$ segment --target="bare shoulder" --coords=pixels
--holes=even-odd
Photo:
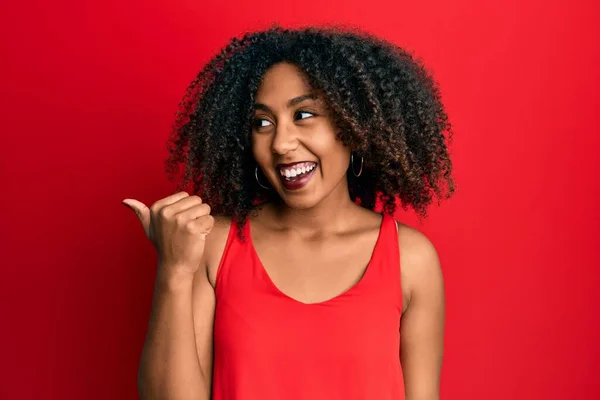
[[[206,264],[208,278],[211,286],[215,287],[217,272],[226,244],[232,221],[231,217],[223,216],[214,216],[214,225],[210,233],[206,236],[205,251],[205,266]]]
[[[406,392],[406,398],[433,399],[439,399],[439,391],[440,375],[444,351],[445,300],[443,278],[437,251],[429,238],[421,231],[400,223],[398,237],[400,248],[400,255],[402,287],[407,293],[405,297],[406,301],[401,319],[401,352],[400,356],[404,377]]]
[[[425,234],[414,228],[398,222],[398,240],[400,251],[400,263],[403,292],[405,292],[405,297],[409,304],[414,297],[436,294],[443,294],[443,279],[441,266],[437,250],[431,241]]]

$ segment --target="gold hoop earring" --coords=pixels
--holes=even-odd
[[[258,174],[258,164],[255,169],[255,176],[256,180],[259,185],[260,186],[265,189],[269,190],[270,188],[262,184],[259,179]]]
[[[353,173],[355,177],[360,177],[361,173],[362,175],[363,167],[363,162],[364,160],[362,156],[361,157],[360,165],[360,169],[358,173],[355,170],[353,158],[353,152],[351,155],[351,168]]]

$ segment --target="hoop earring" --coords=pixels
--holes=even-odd
[[[355,177],[360,177],[361,173],[362,175],[363,167],[363,162],[364,160],[362,156],[361,157],[360,165],[360,169],[358,173],[356,172],[355,171],[353,159],[353,152],[351,155],[351,168],[353,173]]]
[[[266,186],[263,185],[260,181],[258,177],[258,164],[255,169],[255,176],[256,180],[259,185],[260,186],[265,189],[269,190],[270,188]]]

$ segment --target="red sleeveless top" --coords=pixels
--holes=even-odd
[[[397,229],[394,218],[384,213],[378,238],[369,263],[361,280],[344,293],[320,303],[304,304],[282,293],[269,278],[251,242],[249,221],[244,226],[245,241],[238,239],[236,223],[232,223],[217,275],[216,286],[216,307],[214,329],[213,400],[388,400],[404,400],[403,376],[400,361],[400,322],[402,303]]]

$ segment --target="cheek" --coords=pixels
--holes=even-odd
[[[319,147],[318,154],[324,167],[324,172],[328,171],[335,175],[344,174],[350,161],[350,151],[341,141],[337,140],[335,136],[332,135],[331,137],[322,139],[314,145]]]
[[[255,135],[253,134],[251,139],[252,151],[255,160],[260,164],[266,163],[270,158],[271,154],[270,147],[270,143],[267,137],[263,136]]]
[[[337,135],[331,127],[327,126],[321,126],[313,130],[307,137],[308,139],[307,144],[319,154],[324,156],[337,153],[344,147],[341,141],[337,140]]]

